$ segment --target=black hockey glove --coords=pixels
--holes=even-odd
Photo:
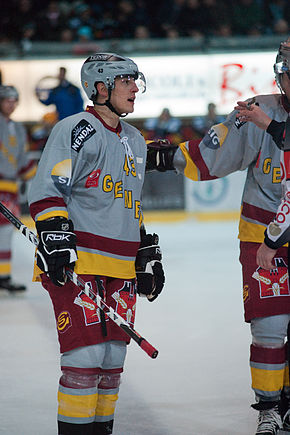
[[[76,236],[73,232],[73,224],[71,220],[57,217],[50,220],[39,221],[35,223],[39,238],[39,243],[37,251],[37,265],[42,271],[46,272],[53,283],[58,286],[63,286],[66,281],[66,277],[64,267],[68,266],[73,269],[76,259],[77,261],[76,244]]]
[[[175,167],[173,165],[173,158],[176,151],[178,147],[171,145],[169,141],[165,139],[161,139],[151,142],[147,142],[147,151],[146,172],[155,170],[163,172],[170,170],[175,170]]]
[[[141,238],[141,243],[136,258],[135,264],[137,280],[137,293],[142,296],[145,295],[150,302],[154,301],[162,291],[165,281],[165,277],[161,261],[162,257],[160,246],[158,245],[159,239],[158,235],[154,233],[155,234],[144,234]]]

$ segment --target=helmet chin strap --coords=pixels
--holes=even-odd
[[[128,114],[129,113],[121,114],[118,112],[117,111],[111,103],[110,101],[112,89],[110,86],[108,89],[108,99],[104,102],[106,103],[100,103],[94,102],[94,104],[101,106],[107,106],[113,113],[117,114],[118,117],[126,117]]]

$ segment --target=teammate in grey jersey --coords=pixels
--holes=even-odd
[[[45,146],[29,196],[31,214],[35,220],[40,242],[38,247],[35,277],[39,276],[53,303],[57,325],[60,346],[62,375],[59,382],[58,407],[58,433],[62,435],[80,434],[93,435],[110,435],[113,430],[114,411],[129,338],[120,328],[98,309],[93,300],[71,282],[65,282],[64,266],[72,266],[88,285],[133,326],[136,306],[136,293],[144,295],[151,301],[155,300],[163,288],[164,276],[161,260],[161,254],[156,235],[147,234],[142,224],[141,193],[144,179],[147,149],[144,138],[137,129],[119,118],[133,112],[138,86],[145,90],[145,78],[132,60],[115,54],[98,53],[89,57],[82,66],[81,81],[88,98],[94,103],[84,112],[68,117],[56,124]]]
[[[243,117],[237,120],[238,110],[233,110],[225,121],[212,127],[201,141],[193,140],[179,144],[176,150],[164,146],[150,148],[146,164],[152,169],[164,170],[177,169],[187,177],[194,181],[212,180],[240,170],[247,170],[246,182],[243,190],[239,228],[240,250],[240,261],[242,266],[243,284],[244,317],[251,327],[252,342],[250,348],[250,362],[252,385],[257,402],[251,406],[259,412],[256,435],[276,435],[282,427],[290,432],[290,402],[289,371],[287,361],[287,329],[290,319],[290,292],[288,272],[288,251],[285,245],[278,248],[273,259],[274,268],[270,270],[257,264],[257,252],[265,237],[264,232],[275,217],[282,198],[280,158],[281,152],[271,134]],[[276,79],[280,92],[269,95],[258,95],[243,104],[250,106],[257,104],[268,117],[279,123],[287,121],[290,111],[290,39],[280,44],[274,67]],[[284,211],[288,205],[283,202],[281,206]],[[275,228],[275,232],[283,228]]]
[[[3,85],[0,88],[0,201],[17,215],[20,211],[18,197],[18,185],[19,181],[25,181],[33,177],[36,171],[36,166],[34,162],[30,160],[27,151],[28,140],[25,128],[21,123],[13,121],[11,117],[17,106],[19,98],[18,90],[13,86]],[[25,285],[19,285],[14,283],[11,278],[12,272],[11,262],[12,258],[12,243],[13,227],[2,215],[0,218],[0,290],[7,290],[12,293],[26,290]]]

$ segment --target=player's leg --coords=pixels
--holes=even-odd
[[[61,358],[62,374],[60,380],[58,398],[58,425],[59,435],[105,435],[112,434],[115,407],[118,396],[120,377],[120,372],[122,372],[126,351],[126,344],[123,342],[107,342],[100,344],[78,348],[63,354]],[[102,368],[110,366],[110,368]]]
[[[279,410],[280,399],[282,390],[284,385],[284,379],[286,364],[286,352],[285,339],[287,332],[287,327],[290,315],[281,315],[252,319],[251,324],[252,342],[251,347],[250,362],[252,381],[252,387],[255,393],[257,403],[253,405],[253,408],[259,411],[259,415],[258,426],[256,434],[276,434],[279,428],[282,428],[282,422]]]
[[[12,282],[11,277],[11,263],[12,255],[11,251],[13,231],[14,226],[6,222],[2,222],[2,219],[0,219],[0,289],[7,290],[11,292],[16,291],[23,291],[27,288],[25,286],[16,284]]]
[[[98,367],[104,356],[105,352],[105,343],[97,345],[80,347],[64,353],[61,358],[61,363],[62,375],[59,382],[58,401],[58,435],[94,435],[94,430],[95,411],[97,405],[98,395],[97,386],[99,382]]]
[[[98,386],[98,400],[96,410],[95,420],[96,434],[101,435],[108,435],[113,433],[114,414],[117,401],[121,376],[121,372],[123,369],[126,353],[126,343],[122,341],[112,341],[107,343],[106,344],[106,352]]]

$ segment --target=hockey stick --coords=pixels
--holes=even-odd
[[[66,268],[66,274],[69,279],[89,296],[103,312],[129,336],[152,358],[156,358],[158,354],[158,350],[153,347],[149,342],[130,326],[126,320],[122,317],[97,294],[93,291],[86,282],[71,269]],[[0,201],[0,213],[11,223],[32,243],[37,247],[39,242],[35,233],[26,226],[5,206]],[[99,280],[98,276],[96,280]]]

